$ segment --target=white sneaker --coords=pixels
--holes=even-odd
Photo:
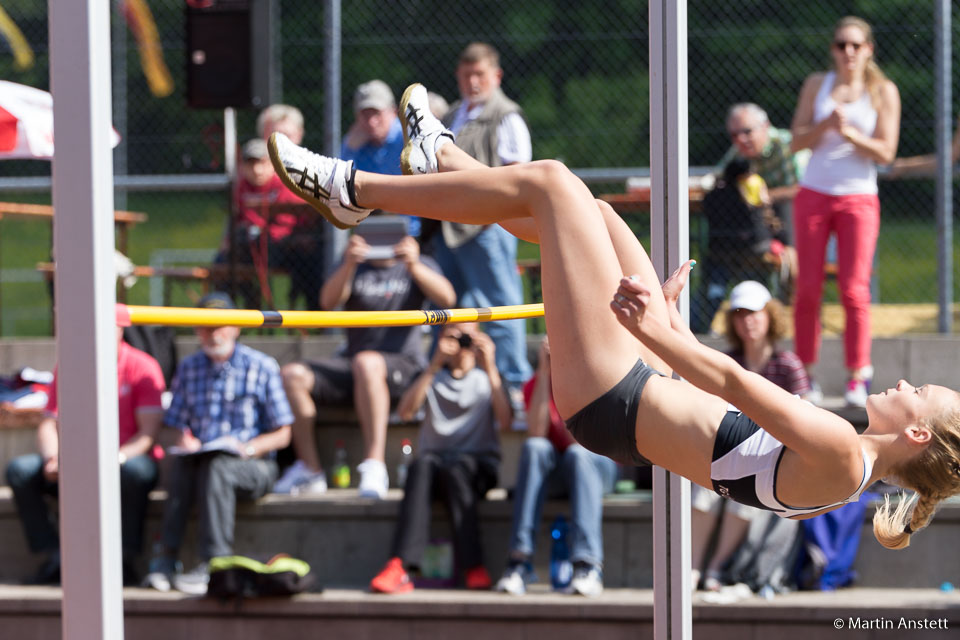
[[[175,575],[182,571],[182,565],[171,556],[164,554],[156,554],[151,559],[149,565],[148,572],[142,583],[143,588],[151,588],[161,592],[169,592],[172,587],[172,581]]]
[[[359,489],[359,497],[381,499],[385,497],[389,486],[389,480],[386,466],[383,462],[372,459],[366,459],[356,468],[360,474]]]
[[[272,489],[273,493],[300,495],[305,494],[319,494],[327,491],[327,481],[324,471],[312,471],[302,460],[297,460],[294,464],[287,468],[281,478],[276,481]]]
[[[601,595],[603,591],[603,582],[601,570],[595,566],[590,565],[584,566],[576,567],[569,588],[569,593],[579,594],[588,597],[597,597]]]
[[[269,154],[275,170],[282,181],[291,191],[318,210],[330,222],[338,228],[347,229],[354,227],[369,214],[371,210],[360,207],[351,201],[350,194],[354,170],[353,162],[319,155],[295,144],[281,132],[272,133],[268,142]]]
[[[200,596],[206,595],[208,589],[209,579],[209,564],[205,562],[199,564],[190,572],[178,574],[173,578],[173,586],[179,591],[187,595]]]
[[[848,381],[844,397],[845,402],[847,406],[852,407],[865,408],[868,394],[868,381],[852,379]]]
[[[407,87],[401,98],[399,109],[404,137],[404,147],[401,153],[401,169],[405,175],[418,175],[439,172],[436,151],[445,143],[454,141],[454,134],[446,128],[430,111],[427,91],[423,85],[416,83]]]
[[[816,406],[822,406],[824,397],[823,394],[822,389],[818,382],[811,380],[811,389],[804,397],[807,401]]]
[[[503,574],[494,587],[494,591],[508,594],[516,596],[522,596],[526,594],[526,587],[529,582],[533,582],[532,575],[532,571],[525,562],[507,567]]]

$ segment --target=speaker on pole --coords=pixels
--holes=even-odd
[[[187,50],[187,104],[194,108],[262,108],[274,101],[272,77],[275,65],[275,48],[274,27],[276,12],[276,0],[187,0],[185,10]]]

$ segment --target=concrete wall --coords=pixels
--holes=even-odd
[[[934,383],[960,389],[960,372],[955,364],[960,361],[960,336],[917,335],[898,338],[878,338],[873,341],[873,360],[876,371],[873,390],[891,388],[901,377],[917,384]],[[300,359],[319,357],[333,353],[342,341],[337,335],[285,336],[263,336],[248,330],[242,338],[243,342],[276,357],[281,364]],[[27,339],[8,338],[0,340],[0,373],[9,374],[26,365],[42,369],[51,369],[55,362],[55,348],[53,339]],[[842,395],[846,378],[843,356],[842,340],[838,338],[826,338],[823,342],[820,361],[813,369],[827,395]],[[190,336],[183,336],[178,339],[178,352],[183,356],[197,349],[197,340]],[[540,338],[534,336],[529,339],[531,358],[535,357]],[[723,349],[725,344],[724,339],[704,339],[705,344]],[[789,340],[782,346],[791,347]]]

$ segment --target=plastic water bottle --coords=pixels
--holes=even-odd
[[[404,438],[401,442],[401,456],[396,468],[396,483],[399,488],[404,488],[408,470],[413,457],[412,442],[408,439]]]
[[[552,541],[550,563],[550,575],[551,585],[554,590],[562,590],[568,587],[572,578],[573,570],[567,540],[568,525],[566,519],[563,515],[558,515],[551,528],[551,535]]]
[[[349,488],[351,483],[350,467],[348,463],[347,454],[343,440],[337,440],[335,444],[336,448],[335,450],[334,463],[332,469],[333,481],[333,485],[338,488]]]

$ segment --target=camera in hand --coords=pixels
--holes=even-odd
[[[461,348],[471,348],[473,340],[471,334],[462,334],[458,337],[458,341]]]
[[[394,246],[402,240],[407,234],[406,219],[400,216],[384,214],[372,216],[365,221],[364,225],[358,226],[354,232],[365,239],[369,246],[369,250],[366,256],[366,260],[383,260],[395,258]]]

